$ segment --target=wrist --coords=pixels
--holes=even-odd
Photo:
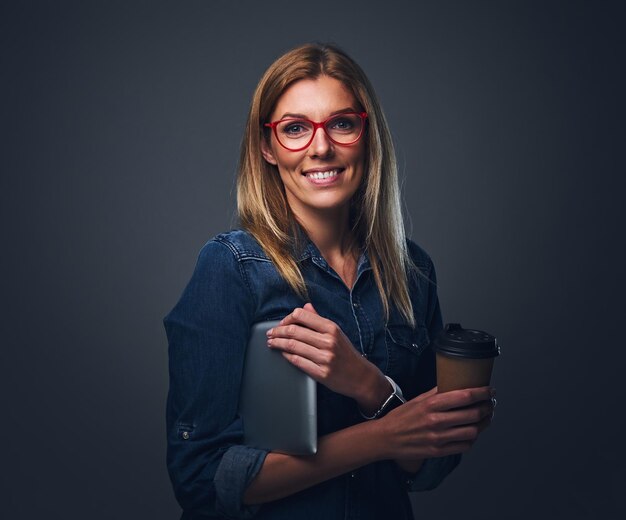
[[[385,377],[381,371],[373,365],[370,366],[374,369],[368,377],[363,378],[362,383],[362,390],[355,399],[359,410],[363,415],[370,416],[377,412],[393,390],[391,383]]]
[[[384,416],[390,411],[407,402],[404,398],[401,390],[395,382],[388,376],[384,376],[391,386],[392,387],[392,391],[380,406],[377,411],[370,415],[366,415],[361,410],[361,414],[366,420],[378,419]]]

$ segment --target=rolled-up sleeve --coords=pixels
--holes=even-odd
[[[267,451],[243,446],[243,423],[237,412],[237,407],[246,345],[254,314],[255,302],[240,263],[227,245],[215,240],[209,242],[202,248],[193,274],[179,301],[163,320],[168,339],[169,369],[170,384],[167,402],[167,466],[177,500],[184,511],[210,516],[223,515],[234,518],[250,518],[258,508],[243,506],[243,493],[263,464]]]
[[[444,457],[425,459],[417,473],[412,474],[406,473],[405,480],[407,486],[407,490],[411,492],[432,490],[437,487],[454,468],[460,463],[461,455],[457,454]]]

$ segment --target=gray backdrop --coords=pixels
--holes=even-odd
[[[161,319],[177,300],[192,271],[199,249],[211,236],[234,225],[234,171],[250,96],[263,70],[283,51],[310,40],[333,41],[344,47],[367,71],[386,110],[397,146],[410,235],[429,251],[437,266],[444,319],[495,333],[502,347],[495,374],[499,403],[494,424],[438,490],[413,496],[418,519],[508,519],[547,518],[624,518],[626,478],[623,373],[624,207],[624,28],[623,2],[454,2],[272,1],[191,2],[21,2],[0,7],[3,326],[1,410],[2,453],[1,518],[174,519],[179,513],[165,469],[164,407],[167,389],[167,346]]]

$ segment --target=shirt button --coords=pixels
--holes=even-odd
[[[418,345],[416,343],[412,343],[412,347],[414,348],[418,348]]]
[[[353,471],[350,476],[352,477],[350,478],[355,478],[356,476],[356,475]]]
[[[184,440],[188,440],[189,438],[189,432],[185,431],[183,432],[182,433],[182,437]]]
[[[353,307],[358,308],[359,306],[359,304],[357,303],[353,303]]]
[[[408,480],[407,479],[406,484],[410,486],[410,484],[411,486],[413,482],[412,480]]]

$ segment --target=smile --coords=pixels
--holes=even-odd
[[[340,171],[337,169],[333,169],[333,170],[310,172],[305,174],[307,178],[318,180],[325,179],[332,177],[336,177]]]
[[[338,179],[339,175],[346,169],[342,168],[332,168],[334,169],[322,170],[311,170],[303,172],[302,175],[306,177],[307,181],[311,183],[316,185],[323,186],[334,184]]]

